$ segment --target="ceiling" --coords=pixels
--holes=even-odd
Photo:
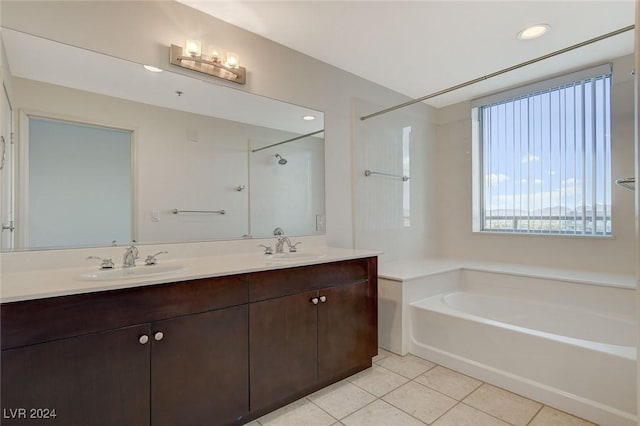
[[[446,1],[214,1],[178,0],[188,5],[242,28],[413,98],[417,98],[558,50],[597,36],[634,24],[634,0],[585,1],[567,0],[545,1]],[[441,107],[563,72],[601,63],[634,52],[634,31],[628,32],[594,44],[429,100],[430,105]],[[542,38],[524,41],[515,37],[522,28],[535,23],[547,23],[552,29]]]

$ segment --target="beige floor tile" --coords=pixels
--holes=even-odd
[[[437,366],[414,379],[415,381],[436,390],[457,400],[461,400],[482,384],[483,382],[441,366]]]
[[[411,355],[407,355],[402,357],[392,354],[375,363],[376,364],[410,379],[413,379],[421,374],[434,367],[435,364],[418,357]]]
[[[532,426],[584,426],[595,425],[592,423],[587,421],[573,416],[550,407],[545,406],[534,418],[529,424]]]
[[[242,426],[260,426],[260,423],[259,423],[255,420],[245,424]]]
[[[374,364],[372,367],[348,378],[348,380],[357,386],[378,397],[380,397],[395,389],[409,381],[407,378]]]
[[[341,419],[354,412],[376,399],[376,397],[350,382],[345,380],[324,388],[309,396],[308,399],[337,419]]]
[[[424,424],[406,413],[381,400],[377,400],[342,420],[346,426],[424,426]]]
[[[484,384],[463,400],[464,403],[492,415],[516,426],[524,426],[532,419],[542,406],[541,404],[504,390],[487,384]]]
[[[453,408],[437,420],[432,426],[509,426],[509,424],[469,406],[463,404],[459,404]]]
[[[306,399],[301,399],[266,415],[257,420],[261,425],[268,426],[329,426],[334,424],[338,420],[332,417],[317,406]]]
[[[457,401],[425,386],[414,382],[409,382],[386,395],[383,399],[387,402],[415,417],[424,422],[430,424],[452,407],[457,404]]]
[[[376,362],[391,355],[392,355],[392,353],[382,348],[378,348],[378,354],[374,357],[372,359],[373,362]]]

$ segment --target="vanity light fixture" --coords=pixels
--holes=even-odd
[[[246,69],[240,65],[240,59],[238,54],[231,52],[227,52],[224,54],[216,48],[210,47],[203,52],[201,41],[195,40],[187,40],[184,47],[176,45],[170,45],[170,63],[191,70],[196,71],[220,78],[240,84],[246,84]]]
[[[550,25],[546,24],[535,24],[537,25],[532,25],[522,30],[518,33],[517,37],[522,40],[529,40],[541,37],[551,29]]]
[[[305,115],[301,118],[306,121],[312,121],[316,119],[316,117],[312,115]]]
[[[150,72],[159,73],[163,71],[161,68],[159,68],[152,66],[148,65],[144,65],[144,68]]]

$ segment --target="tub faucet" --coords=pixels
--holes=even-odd
[[[136,266],[135,261],[138,257],[138,249],[132,244],[131,246],[126,249],[123,259],[123,268],[135,267]]]

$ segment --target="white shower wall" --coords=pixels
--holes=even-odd
[[[382,261],[412,258],[418,259],[435,254],[436,227],[435,223],[436,199],[428,196],[435,191],[436,170],[434,128],[432,123],[433,109],[425,110],[424,106],[408,108],[362,121],[360,117],[384,108],[359,99],[353,99],[353,141],[354,219],[355,233],[354,244],[355,248],[383,250]],[[402,179],[375,175],[365,176],[363,171],[368,170],[399,175],[403,175],[403,132],[410,128],[409,138],[410,148],[410,214],[408,222],[403,216],[404,186]]]
[[[324,233],[325,214],[324,209],[324,141],[314,136],[297,141],[249,154],[250,194],[250,234],[259,236],[272,235],[276,227],[282,228],[285,234],[297,236]],[[250,141],[251,148],[268,145],[268,142]],[[275,156],[276,152],[288,162],[283,165],[279,164]]]

